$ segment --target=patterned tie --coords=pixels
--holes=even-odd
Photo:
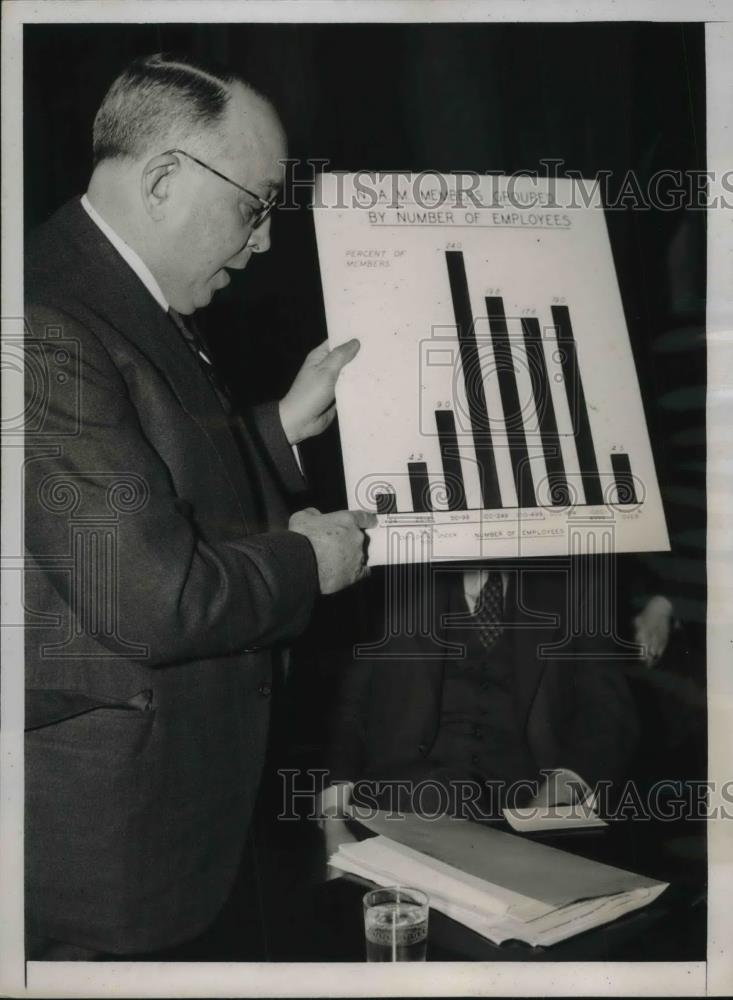
[[[491,649],[502,635],[503,631],[503,583],[501,571],[490,571],[479,596],[473,618],[479,625],[478,634],[480,640],[486,650]]]
[[[227,389],[217,376],[213,363],[206,351],[202,340],[196,331],[186,323],[181,315],[174,309],[169,307],[169,314],[175,324],[182,335],[186,343],[198,361],[215,391],[225,412],[229,415],[233,409],[232,401]]]

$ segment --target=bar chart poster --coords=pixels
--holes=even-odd
[[[358,337],[361,352],[342,372],[337,385],[337,405],[349,507],[376,512],[379,526],[369,531],[371,564],[564,555],[598,551],[599,538],[610,539],[613,551],[667,550],[670,544],[602,205],[591,181],[487,176],[322,174],[315,194],[314,215],[330,345]]]

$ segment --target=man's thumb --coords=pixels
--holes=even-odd
[[[329,363],[337,374],[347,364],[355,358],[360,349],[360,342],[356,337],[338,346],[331,351],[328,360]]]
[[[362,529],[365,529],[375,527],[378,523],[377,517],[374,513],[361,510],[352,510],[351,513],[357,526]]]

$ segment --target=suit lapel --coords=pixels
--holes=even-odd
[[[513,672],[515,703],[518,719],[521,725],[525,726],[547,662],[539,657],[539,648],[553,636],[558,625],[559,614],[555,600],[549,599],[546,577],[545,573],[534,571],[526,564],[511,568],[507,607],[512,608],[510,639],[515,668]]]
[[[213,452],[218,456],[222,472],[231,484],[244,509],[252,511],[255,507],[255,498],[245,474],[242,451],[235,438],[226,415],[213,387],[173,321],[148,291],[137,276],[78,203],[67,206],[68,216],[65,220],[75,239],[77,251],[84,259],[83,273],[88,273],[94,304],[101,318],[144,355],[168,384],[182,408],[210,440]],[[259,469],[254,473],[260,479]]]

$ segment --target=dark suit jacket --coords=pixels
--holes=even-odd
[[[506,568],[509,573],[507,634],[514,671],[514,714],[517,731],[525,736],[536,769],[525,778],[539,781],[541,769],[570,768],[590,783],[622,777],[638,741],[638,726],[634,704],[619,663],[609,656],[617,649],[610,638],[594,634],[589,609],[596,608],[596,622],[603,593],[592,562],[576,556],[571,570],[566,562],[548,570],[546,561],[531,560]],[[355,656],[340,675],[341,686],[332,711],[333,733],[328,764],[332,780],[392,777],[408,763],[426,761],[438,735],[446,664],[463,653],[456,641],[456,627],[450,625],[445,613],[451,604],[448,588],[463,587],[460,567],[432,568],[425,607],[432,632],[421,628],[419,588],[392,580],[387,604],[399,609],[377,644]],[[397,578],[411,571],[396,570]],[[410,602],[410,614],[405,612],[405,602]]]
[[[26,892],[29,928],[35,933],[121,954],[160,948],[196,934],[212,920],[231,889],[259,780],[267,738],[273,650],[305,629],[318,588],[316,560],[307,538],[288,531],[285,492],[302,484],[274,406],[263,408],[245,424],[231,426],[216,394],[179,331],[75,200],[60,210],[29,241],[26,265],[28,403],[25,476],[27,568]]]

